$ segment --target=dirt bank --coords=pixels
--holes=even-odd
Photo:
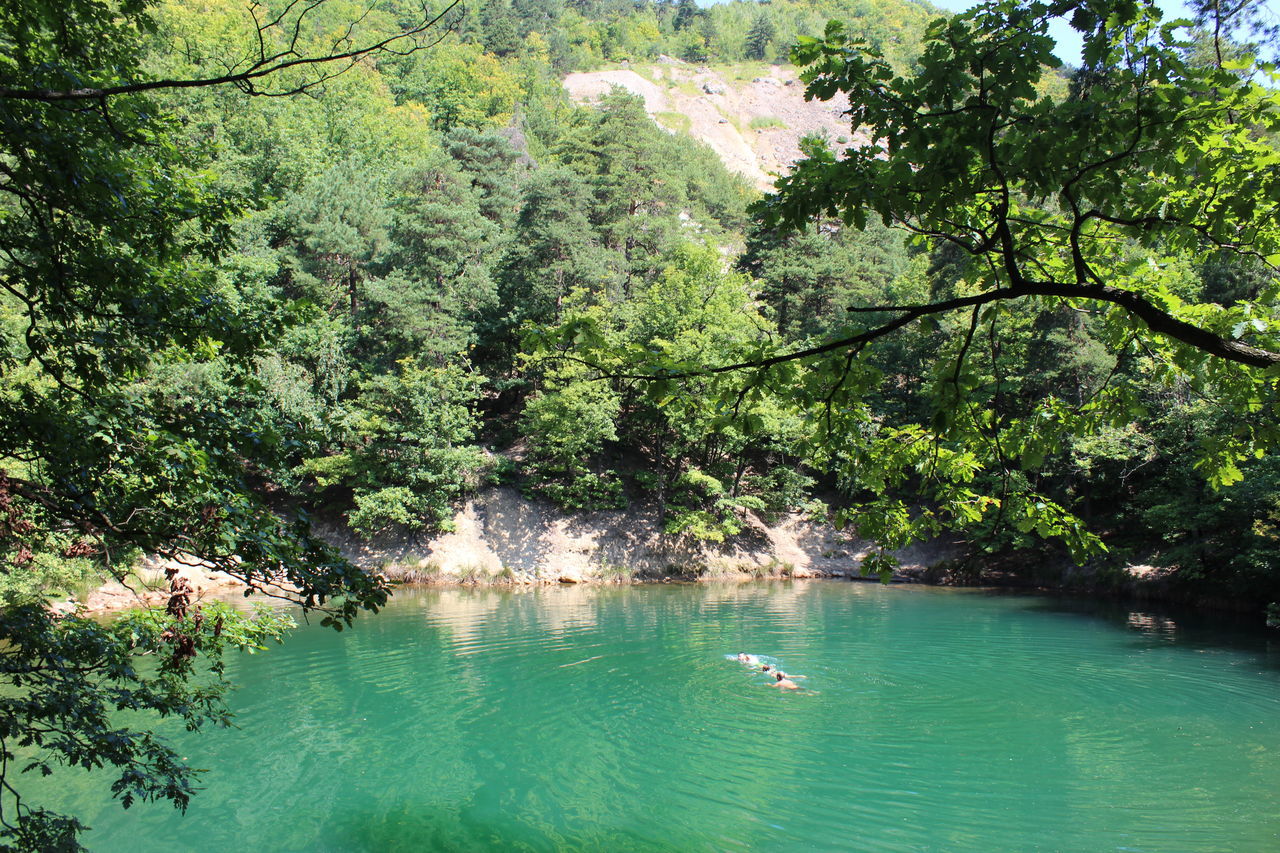
[[[424,582],[478,582],[503,580],[521,583],[611,581],[668,577],[848,576],[857,574],[859,562],[873,544],[850,537],[825,524],[817,524],[797,514],[786,515],[770,525],[752,515],[747,531],[726,543],[704,543],[662,533],[657,506],[569,514],[541,501],[529,501],[513,488],[499,487],[481,491],[456,514],[453,532],[436,536],[388,535],[365,543],[336,525],[320,525],[319,532],[359,566],[382,572],[395,579]],[[955,549],[940,543],[927,543],[899,553],[904,569],[919,571],[955,556]]]
[[[567,514],[544,502],[527,499],[512,487],[482,489],[455,514],[452,532],[434,535],[395,534],[363,541],[338,521],[317,522],[317,532],[357,565],[395,581],[438,584],[476,584],[623,583],[658,579],[711,580],[764,578],[859,577],[859,561],[875,546],[794,513],[768,523],[750,515],[746,532],[726,543],[702,543],[662,533],[657,507],[640,505],[626,509]],[[1147,566],[1114,567],[1103,572],[1039,552],[988,561],[966,573],[958,544],[935,540],[901,551],[899,580],[928,583],[1015,587],[1065,591],[1103,597],[1175,600],[1167,571]],[[166,603],[168,596],[164,570],[173,565],[195,590],[195,599],[224,597],[244,591],[241,583],[203,568],[153,559],[144,562],[125,585],[114,581],[76,600],[54,603],[57,611],[105,612]],[[1221,607],[1222,603],[1201,601],[1199,605]]]
[[[597,512],[566,513],[545,502],[527,499],[513,487],[482,489],[455,514],[452,532],[434,535],[392,534],[364,541],[339,521],[317,521],[316,532],[362,569],[381,573],[392,580],[415,583],[617,583],[668,578],[690,579],[858,577],[858,564],[873,545],[792,513],[767,524],[756,516],[747,517],[748,529],[727,543],[702,543],[683,537],[662,534],[658,509],[652,505]],[[192,585],[195,601],[237,594],[245,588],[240,582],[202,567],[151,558],[143,562],[124,583],[113,581],[79,598],[54,603],[55,611],[97,613],[164,604],[169,596],[165,570],[172,567]],[[956,547],[934,541],[900,552],[903,580],[918,580],[928,568],[955,557]]]

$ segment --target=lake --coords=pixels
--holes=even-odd
[[[172,735],[195,766],[210,768],[186,817],[159,803],[122,811],[96,782],[73,781],[51,805],[70,809],[93,828],[84,841],[100,851],[739,850],[992,851],[1000,850],[1259,851],[1280,847],[1280,638],[1136,609],[980,591],[821,581],[736,584],[402,591],[384,612],[343,633],[305,626],[268,654],[235,659],[237,729]],[[805,689],[785,693],[729,656],[742,651],[775,658]]]

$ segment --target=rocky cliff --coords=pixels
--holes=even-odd
[[[563,82],[571,98],[578,103],[594,103],[617,86],[644,99],[646,111],[662,126],[673,132],[685,132],[712,148],[730,170],[742,175],[761,190],[769,190],[779,174],[785,174],[800,156],[799,141],[808,134],[824,135],[835,149],[862,141],[851,134],[846,112],[848,104],[844,97],[828,102],[804,100],[804,85],[794,67],[753,65],[714,69],[665,58],[659,63],[568,75]]]

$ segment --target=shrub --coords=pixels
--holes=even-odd
[[[787,125],[781,119],[771,116],[757,116],[750,120],[749,125],[752,130],[760,131],[772,129],[786,129]]]

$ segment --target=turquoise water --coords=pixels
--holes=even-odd
[[[1260,851],[1280,848],[1280,645],[1263,636],[1204,629],[1139,612],[1077,608],[1045,598],[837,582],[408,592],[346,634],[304,627],[282,648],[236,663],[238,729],[177,738],[194,765],[211,768],[185,819],[163,804],[122,810],[89,784],[63,790],[61,800],[94,828],[85,841],[102,851],[745,850],[988,851],[1001,850]],[[807,689],[783,693],[726,656],[741,650],[775,656]]]

